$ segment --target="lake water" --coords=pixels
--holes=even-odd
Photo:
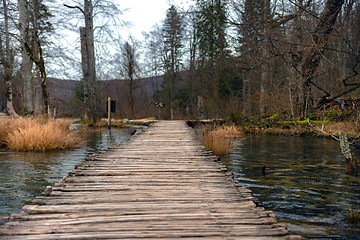
[[[286,222],[291,232],[310,238],[335,238],[348,239],[353,238],[360,239],[360,228],[348,222],[347,217],[349,209],[360,210],[360,177],[354,177],[345,174],[344,160],[338,142],[330,139],[311,138],[280,136],[261,136],[255,135],[237,141],[234,149],[229,156],[223,158],[224,162],[234,174],[236,179],[244,186],[251,189],[262,206],[273,211],[281,222]],[[266,166],[266,175],[262,174],[262,166]],[[360,153],[357,149],[356,156],[360,160]]]
[[[114,144],[120,143],[130,138],[131,129],[118,129],[114,128],[110,130],[100,130],[82,131],[81,136],[84,141],[81,147],[73,150],[61,151],[56,151],[44,153],[28,153],[8,152],[6,151],[0,152],[0,225],[4,223],[4,219],[11,214],[15,213],[19,213],[23,205],[28,204],[47,187],[60,180],[74,169],[75,164],[79,163],[89,155],[105,149]]]

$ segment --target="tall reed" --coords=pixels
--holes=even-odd
[[[6,137],[15,129],[15,125],[13,123],[15,120],[7,118],[2,118],[4,119],[0,119],[0,145],[6,145]]]
[[[214,128],[206,130],[204,132],[201,140],[205,147],[206,147],[210,150],[216,155],[220,156],[225,155],[229,153],[233,147],[234,138],[243,137],[243,133],[237,127],[233,126],[219,126]]]
[[[7,131],[4,123],[0,120],[0,145],[4,145],[5,143],[5,141],[4,141],[7,135]]]
[[[69,127],[72,121],[68,120],[51,120],[24,118],[19,118],[11,120],[0,120],[0,129],[2,141],[9,149],[17,151],[47,151],[51,150],[73,148],[79,143],[79,139],[73,134],[75,133],[69,131]],[[6,130],[2,130],[4,126],[8,126]]]

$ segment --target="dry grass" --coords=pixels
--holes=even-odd
[[[104,127],[108,127],[108,120],[106,119],[101,119],[97,121],[94,125],[96,127],[100,128]],[[123,125],[123,120],[121,119],[112,119],[111,122],[111,127],[119,127],[119,128],[123,127],[124,123]]]
[[[216,155],[221,156],[229,153],[233,147],[233,142],[235,138],[243,137],[243,133],[237,127],[233,126],[220,126],[205,131],[202,137],[202,142],[205,146],[216,154]]]
[[[15,130],[16,130],[18,123],[20,123],[20,120],[16,119],[7,118],[5,119],[0,119],[0,141],[1,145],[6,145],[6,139],[10,133],[11,133]],[[23,124],[25,124],[24,122]]]
[[[149,125],[158,121],[156,119],[152,117],[148,117],[148,118],[135,119],[131,120],[125,120],[126,125],[127,124],[136,125]]]
[[[8,131],[6,125],[8,124],[4,123],[8,120],[0,120],[0,145],[6,144],[5,143],[5,139],[8,133]]]
[[[135,122],[137,121],[142,122],[155,122],[158,120],[154,117],[145,117],[147,118],[134,119],[130,120]]]
[[[111,122],[111,126],[114,127],[119,127],[119,128],[123,127],[127,124],[138,125],[148,125],[157,121],[156,119],[152,117],[148,117],[148,118],[135,119],[131,120],[125,119],[112,119]],[[104,118],[99,120],[93,125],[96,127],[102,128],[103,127],[108,127],[108,120]]]
[[[347,121],[345,122],[340,122],[329,124],[324,126],[324,132],[335,135],[339,132],[340,132],[348,136],[353,136],[355,137],[360,135],[360,127],[358,122],[354,121]]]
[[[8,147],[9,149],[17,151],[46,151],[60,149],[66,149],[75,147],[79,143],[79,139],[75,137],[74,133],[69,131],[69,127],[73,120],[49,120],[43,119],[21,118],[16,119],[6,120],[0,120],[0,141]],[[4,131],[4,125],[6,128]]]

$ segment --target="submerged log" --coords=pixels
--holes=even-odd
[[[339,138],[341,150],[345,158],[345,170],[346,174],[357,176],[358,174],[358,163],[357,161],[351,152],[350,147],[347,136],[341,133],[339,133]]]

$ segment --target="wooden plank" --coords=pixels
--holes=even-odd
[[[194,233],[190,234],[183,234],[179,233],[169,234],[143,233],[140,236],[138,232],[134,233],[114,232],[116,231],[110,232],[99,231],[97,232],[91,232],[89,233],[85,232],[81,233],[59,234],[54,233],[50,234],[32,235],[27,235],[25,239],[39,240],[58,239],[123,239],[164,239],[171,240],[185,238],[188,240],[202,239],[213,240],[234,239],[249,240],[296,240],[300,238],[293,236],[241,236],[241,239],[239,236],[235,236],[231,233],[226,234],[221,231],[213,232],[214,233],[209,232],[198,234]],[[7,240],[23,240],[25,235],[18,235],[16,236],[4,237],[0,239]]]
[[[11,220],[0,229],[1,239],[92,239],[96,238],[119,239],[177,239],[181,238],[196,239],[297,239],[301,237],[290,235],[283,224],[278,224],[273,213],[255,205],[251,191],[239,185],[223,165],[219,162],[217,157],[213,155],[198,142],[192,130],[182,121],[159,121],[141,134],[134,137],[122,144],[113,146],[106,151],[88,157],[61,181],[53,186],[46,189],[43,195],[33,200],[34,205],[24,206],[21,213],[10,216]]]

